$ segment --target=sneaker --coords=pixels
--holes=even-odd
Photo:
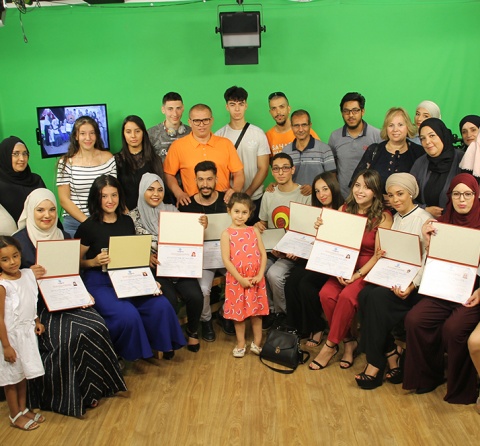
[[[228,335],[235,335],[235,329],[233,321],[226,319],[219,312],[218,316],[218,320],[221,326],[224,333]]]
[[[252,340],[252,342],[250,346],[250,351],[256,355],[260,355],[262,348],[257,346]]]
[[[262,317],[262,330],[264,330],[265,331],[270,329],[275,321],[276,317],[275,313],[271,313]]]
[[[245,344],[244,348],[238,348],[238,346],[234,348],[232,353],[235,358],[242,358],[245,356],[246,352],[246,346]]]
[[[201,322],[202,330],[202,339],[206,341],[207,342],[214,342],[216,339],[216,337],[212,322],[212,320],[208,320],[210,321]]]

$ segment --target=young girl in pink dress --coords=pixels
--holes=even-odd
[[[21,250],[19,242],[12,237],[0,236],[0,382],[0,386],[4,386],[5,394],[10,413],[9,418],[12,426],[28,431],[36,429],[46,419],[40,414],[35,414],[26,407],[26,379],[31,379],[44,375],[44,370],[35,334],[40,335],[44,332],[44,327],[40,322],[36,312],[38,290],[34,273],[31,269],[20,269],[21,259]]]
[[[224,317],[234,321],[235,330],[237,339],[237,345],[233,351],[233,357],[242,358],[246,352],[245,327],[245,319],[250,318],[254,339],[250,346],[250,351],[258,356],[261,351],[260,345],[262,338],[262,316],[267,315],[269,311],[264,274],[267,260],[266,253],[260,233],[256,228],[245,224],[256,207],[250,197],[244,193],[234,193],[227,205],[227,210],[232,219],[232,225],[223,232],[221,238],[221,248],[222,258],[227,271],[225,293]]]

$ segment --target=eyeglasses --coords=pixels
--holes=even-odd
[[[284,166],[278,167],[280,166],[276,166],[272,167],[272,172],[277,173],[280,171],[287,172],[291,170],[293,168],[290,166]]]
[[[347,115],[347,116],[351,114],[354,115],[356,115],[361,112],[361,109],[357,108],[353,108],[355,109],[343,109],[342,112],[343,115]]]
[[[24,152],[12,152],[12,157],[16,158],[23,157],[28,158],[30,154],[28,153],[30,152],[26,151]]]
[[[268,99],[269,101],[275,97],[282,97],[286,99],[286,95],[282,92],[275,92],[271,93],[268,97]]]
[[[206,118],[202,119],[190,119],[190,121],[196,126],[200,126],[202,123],[205,127],[206,126],[211,122],[212,118]]]
[[[310,126],[310,124],[306,123],[302,123],[300,124],[293,124],[290,126],[296,129],[305,128],[311,127]]]
[[[463,196],[465,200],[469,200],[473,198],[475,194],[474,193],[469,191],[461,193],[462,192],[455,191],[451,193],[452,198],[456,200],[459,200],[461,196]]]

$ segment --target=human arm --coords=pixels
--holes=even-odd
[[[254,227],[259,230],[260,233],[263,233],[267,228],[267,221],[264,221],[260,220],[254,224]]]
[[[86,221],[87,217],[78,207],[71,199],[71,194],[70,185],[66,184],[62,185],[58,185],[58,193],[60,204],[65,211],[72,217],[76,220],[80,222]]]
[[[36,264],[35,264],[31,266],[30,267],[30,268],[34,274],[35,278],[37,280],[46,274],[46,272],[45,268],[40,265]]]
[[[312,193],[312,188],[310,184],[305,184],[300,187],[300,191],[303,196],[310,196]]]
[[[37,316],[35,319],[35,332],[37,336],[38,336],[42,335],[45,331],[45,327],[44,326],[40,321],[39,317]]]
[[[230,259],[230,240],[228,232],[224,230],[221,236],[220,243],[222,259],[226,269],[239,283],[243,288],[250,288],[252,285],[251,281],[247,278],[242,277],[233,264]]]
[[[480,304],[480,288],[478,288],[478,289],[474,291],[472,295],[464,304],[464,306],[469,307],[473,307]]]
[[[88,269],[96,267],[100,267],[106,265],[110,262],[109,254],[105,251],[101,251],[95,258],[89,259],[84,258],[88,251],[90,247],[80,244],[80,267],[83,269]]]
[[[443,210],[443,208],[436,206],[428,206],[424,209],[428,212],[435,218],[439,218],[442,214]]]
[[[257,171],[251,183],[248,187],[245,192],[251,197],[255,191],[262,185],[264,181],[267,176],[269,167],[269,155],[268,154],[257,156]]]
[[[422,229],[422,234],[423,242],[426,252],[428,253],[431,237],[431,236],[436,234],[436,230],[432,224],[434,222],[438,220],[433,219],[429,219],[423,224]]]
[[[0,340],[2,344],[4,355],[4,360],[7,362],[15,363],[16,359],[16,352],[10,344],[5,323],[5,309],[6,291],[5,287],[0,285]]]
[[[204,227],[202,228],[207,229],[208,225],[208,219],[207,215],[201,215],[199,218],[199,223]]]
[[[165,173],[165,179],[168,187],[174,195],[177,201],[177,207],[181,204],[185,206],[191,202],[189,195],[181,189],[175,176],[167,173]]]
[[[258,245],[258,249],[260,253],[260,267],[258,272],[251,280],[252,285],[256,285],[261,281],[264,276],[267,262],[267,256],[266,252],[260,232],[257,228],[253,228],[257,237]]]
[[[241,192],[242,189],[245,181],[244,170],[242,169],[240,170],[232,173],[232,187],[226,190],[225,193],[224,199],[225,203],[228,203],[233,193],[237,192]]]

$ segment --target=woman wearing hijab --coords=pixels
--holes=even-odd
[[[16,223],[22,213],[24,201],[32,191],[38,188],[46,188],[45,184],[40,176],[32,172],[28,164],[30,154],[24,142],[16,136],[11,136],[0,143],[0,203],[10,215]]]
[[[472,174],[476,178],[478,183],[480,184],[480,131],[476,138],[476,140],[469,145],[460,163],[460,167],[464,172]]]
[[[357,383],[362,389],[373,389],[383,384],[383,374],[388,361],[387,381],[396,384],[401,383],[403,378],[401,359],[402,351],[398,351],[391,333],[392,329],[403,320],[408,311],[418,302],[419,298],[417,292],[421,277],[421,270],[409,286],[404,291],[397,287],[387,288],[375,285],[369,285],[362,290],[359,295],[359,313],[362,330],[359,347],[361,351],[366,353],[367,363],[363,372],[355,376]],[[430,214],[414,203],[419,191],[415,178],[409,173],[396,173],[387,178],[386,188],[390,205],[397,211],[393,221],[392,230],[416,234],[422,237],[422,227],[425,221],[431,218]]]
[[[447,191],[450,183],[454,176],[461,172],[459,165],[463,155],[463,151],[453,148],[453,137],[451,132],[440,119],[434,118],[429,118],[422,122],[419,129],[420,139],[423,147],[426,153],[416,160],[410,172],[416,179],[418,183],[420,192],[418,198],[419,203],[435,218],[440,218],[447,202]]]
[[[480,123],[480,116],[476,115],[467,115],[460,121],[459,125],[460,133],[462,138],[463,146],[464,151],[471,144],[475,141],[479,133]]]
[[[464,305],[446,300],[426,296],[406,315],[405,324],[407,336],[406,341],[407,345],[403,389],[416,390],[417,395],[430,392],[444,382],[444,353],[448,353],[447,370],[447,393],[444,400],[450,403],[461,404],[470,404],[475,402],[477,397],[477,373],[469,355],[467,343],[468,337],[480,320],[480,306],[473,296]],[[448,191],[448,200],[445,214],[437,220],[440,222],[480,230],[480,216],[479,185],[472,175],[462,173],[453,178]],[[423,227],[424,241],[428,248],[434,229],[430,223],[435,220],[428,220]]]
[[[159,263],[157,259],[159,218],[162,211],[179,212],[174,205],[163,203],[165,192],[164,182],[157,174],[145,173],[142,177],[139,187],[139,195],[137,208],[133,209],[130,213],[135,225],[136,234],[152,234],[152,246],[150,267],[154,270]],[[169,300],[175,310],[177,309],[177,303],[176,292],[185,301],[188,320],[187,331],[188,341],[187,350],[194,352],[198,352],[200,348],[198,333],[198,328],[204,301],[203,294],[197,279],[187,278],[166,278],[156,277],[162,287],[163,293]],[[207,223],[206,216],[202,216],[199,223],[206,227]]]
[[[418,104],[416,110],[414,119],[414,123],[417,129],[418,129],[423,121],[429,118],[433,117],[441,119],[441,112],[439,106],[432,101],[426,100]],[[410,139],[413,142],[420,145],[420,139],[417,133],[417,135]]]
[[[111,396],[117,392],[126,390],[126,386],[121,374],[118,362],[103,318],[92,308],[82,308],[51,312],[46,307],[42,298],[38,298],[38,313],[40,320],[45,327],[45,333],[38,338],[40,352],[45,370],[45,376],[29,382],[29,397],[32,406],[66,415],[79,417],[83,415],[88,407],[95,407],[102,397]],[[40,188],[33,191],[27,198],[19,223],[21,230],[14,235],[22,247],[22,267],[43,270],[42,266],[36,264],[36,246],[38,240],[64,240],[65,234],[57,226],[57,204],[54,194],[46,189]]]

